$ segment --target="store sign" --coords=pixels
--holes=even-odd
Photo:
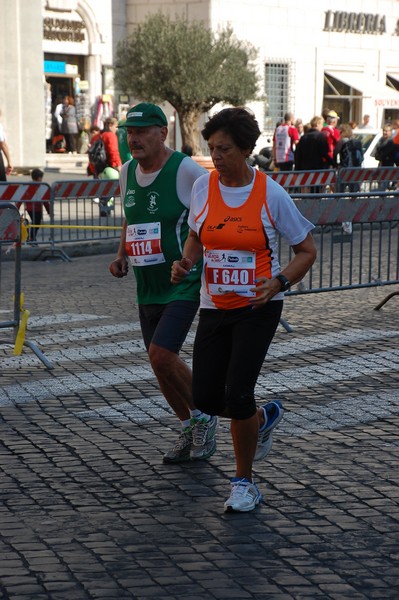
[[[65,62],[57,61],[53,61],[45,60],[44,63],[44,72],[47,73],[65,74],[66,72],[66,64]]]
[[[386,21],[385,16],[376,14],[335,11],[329,11],[331,10],[325,12],[325,18],[324,31],[366,34],[382,34],[386,32]]]
[[[393,98],[384,98],[380,99],[376,98],[374,101],[374,106],[376,107],[389,108],[399,108],[399,99]]]
[[[43,19],[43,36],[45,40],[68,42],[85,42],[85,25],[83,22],[49,17]]]

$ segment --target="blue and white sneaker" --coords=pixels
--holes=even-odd
[[[266,457],[271,450],[273,442],[272,431],[276,427],[283,417],[284,412],[284,408],[279,399],[266,404],[262,407],[265,417],[265,423],[259,431],[257,446],[254,461],[260,460]]]
[[[230,496],[224,504],[225,512],[247,512],[253,510],[262,500],[262,496],[254,482],[244,478],[238,478],[236,477],[231,479],[230,483],[231,487],[231,491]]]

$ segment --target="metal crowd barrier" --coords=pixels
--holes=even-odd
[[[311,196],[293,195],[294,200],[302,214],[317,226],[313,233],[318,251],[316,262],[297,288],[290,291],[287,295],[293,295],[399,284],[399,191],[383,192],[367,192],[336,194],[323,194]],[[280,253],[283,265],[291,259],[292,252],[283,241]]]
[[[396,188],[399,175],[399,167],[384,167],[376,169],[348,169],[307,172],[282,172],[270,173],[271,177],[288,189],[303,214],[317,226],[314,234],[318,247],[318,259],[298,289],[290,291],[290,295],[393,284],[399,283],[398,257],[399,253],[398,225],[399,215],[399,192]],[[38,244],[49,244],[47,251],[52,254],[59,252],[62,258],[68,259],[63,250],[57,249],[57,245],[70,242],[119,238],[124,216],[118,181],[106,180],[57,181],[50,189],[46,184],[16,183],[0,183],[0,200],[9,200],[18,203],[34,199],[43,203],[50,199],[50,225],[43,223],[39,229]],[[339,193],[334,190],[344,187],[349,190],[352,184],[359,185],[360,191]],[[281,244],[282,264],[289,260],[286,246]],[[387,182],[392,182],[390,191],[385,191]],[[319,188],[323,189],[321,193],[310,193]],[[380,191],[373,191],[376,184]],[[367,186],[373,190],[363,190]]]
[[[355,168],[343,168],[338,170],[337,175],[337,192],[342,192],[346,191],[355,192],[359,191],[366,192],[394,190],[397,188],[399,181],[399,167],[393,167],[363,168],[359,167]]]
[[[396,189],[399,179],[399,167],[388,167],[366,168],[358,167],[354,168],[330,169],[314,171],[279,171],[267,173],[271,178],[276,181],[290,193],[318,193],[335,192],[340,193],[345,191],[354,192],[360,191],[364,192],[379,191],[383,192],[392,189]]]
[[[14,354],[19,354],[23,346],[29,347],[45,365],[49,369],[53,368],[51,363],[33,342],[26,340],[25,336],[26,324],[29,313],[25,310],[23,319],[21,322],[21,313],[23,309],[21,286],[21,217],[17,208],[12,202],[2,202],[0,205],[0,297],[3,301],[5,297],[2,287],[2,258],[4,246],[13,244],[15,249],[14,258],[14,288],[13,293],[9,286],[6,293],[12,297],[13,313],[13,319],[0,322],[0,329],[5,329],[9,328],[13,330],[12,340],[11,338],[0,339],[0,344],[10,344],[14,345]]]
[[[44,183],[0,183],[0,201],[6,200],[14,202],[18,208],[23,209],[29,223],[29,227],[37,229],[36,239],[32,241],[27,240],[28,244],[39,246],[41,251],[37,258],[43,258],[56,256],[66,261],[70,260],[64,249],[60,247],[70,242],[90,241],[119,238],[123,220],[123,210],[120,199],[119,182],[114,180],[100,180],[59,181],[50,186]],[[38,212],[43,214],[42,223],[35,225],[31,224]],[[50,207],[50,214],[47,218],[46,207]]]

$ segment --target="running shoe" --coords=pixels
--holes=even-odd
[[[260,460],[266,457],[272,447],[273,442],[272,433],[274,428],[276,427],[283,417],[284,412],[284,408],[279,399],[266,404],[262,408],[265,415],[265,426],[259,430],[259,432],[256,452],[255,454],[254,461]]]
[[[218,425],[218,417],[213,415],[209,421],[202,419],[191,419],[192,429],[192,437],[191,458],[192,460],[207,459],[215,453],[216,449],[216,436],[215,436]]]
[[[235,478],[237,477],[231,479],[230,483],[231,487],[231,493],[229,498],[224,504],[225,512],[247,512],[253,510],[262,500],[262,496],[254,482],[252,482],[245,478]]]
[[[182,430],[173,448],[166,453],[163,458],[163,463],[174,463],[186,461],[190,461],[190,451],[193,443],[192,426],[190,426]]]

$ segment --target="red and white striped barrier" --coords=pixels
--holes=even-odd
[[[62,200],[62,199],[83,198],[98,198],[116,196],[120,196],[119,181],[117,180],[106,180],[94,179],[96,180],[80,181],[65,181],[55,182],[52,187],[52,191],[53,199]]]
[[[51,189],[49,185],[45,183],[7,183],[0,183],[0,201],[14,202],[33,201],[49,201],[51,198]]]
[[[338,175],[339,180],[342,184],[373,182],[382,182],[399,181],[399,167],[390,167],[364,168],[359,167],[357,168],[343,168],[339,170]]]
[[[307,171],[280,171],[268,173],[270,177],[286,189],[303,187],[308,188],[311,186],[333,185],[336,180],[336,173],[334,169],[327,169],[329,170]]]

